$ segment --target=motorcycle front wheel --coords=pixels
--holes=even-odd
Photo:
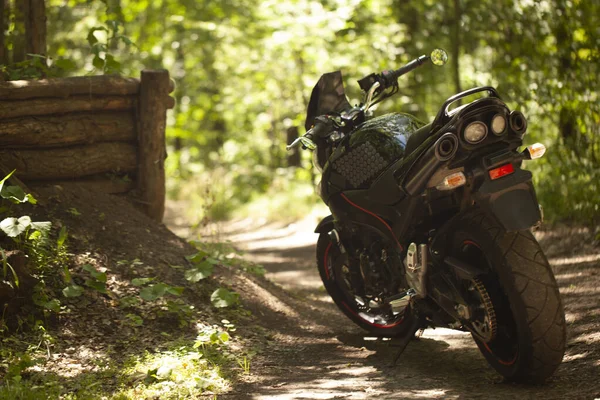
[[[505,232],[495,219],[480,210],[475,210],[463,217],[455,226],[450,243],[452,255],[488,272],[471,283],[469,288],[482,311],[480,321],[469,328],[479,349],[490,365],[508,380],[518,382],[541,383],[552,375],[561,362],[565,351],[566,331],[564,312],[556,281],[550,266],[536,239],[529,231]]]
[[[320,234],[317,244],[317,266],[325,288],[339,309],[353,322],[373,335],[381,337],[393,337],[402,336],[410,330],[414,318],[408,307],[403,313],[394,314],[387,308],[373,309],[352,294],[352,286],[343,272],[351,267],[343,262],[343,257],[338,247],[327,234]]]

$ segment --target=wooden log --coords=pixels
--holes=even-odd
[[[94,176],[72,180],[61,180],[53,181],[52,184],[68,187],[69,186],[79,186],[91,191],[109,194],[119,194],[126,193],[135,188],[135,182],[130,179],[125,179],[118,177],[107,177],[107,173]],[[34,188],[41,185],[47,185],[48,181],[33,181],[28,185]]]
[[[164,161],[166,157],[165,142],[166,117],[167,105],[170,82],[168,71],[164,70],[147,70],[141,72],[141,83],[139,103],[138,156],[138,187],[140,194],[140,199],[148,216],[158,221],[162,221],[164,212],[165,192],[165,178]]]
[[[28,3],[28,15],[25,16],[26,50],[28,54],[46,55],[46,13],[44,0],[23,0]]]
[[[0,82],[0,100],[20,100],[36,98],[64,98],[77,95],[139,95],[140,83],[139,79],[114,76],[88,76],[86,77],[77,77],[36,80],[31,81],[27,80],[4,82]],[[174,91],[174,83],[171,79],[169,82],[169,92]]]
[[[0,121],[0,146],[5,148],[54,147],[78,144],[89,144],[99,142],[105,142],[124,141],[133,142],[137,140],[133,111],[118,111],[114,112],[91,113],[89,112],[83,113],[68,114],[63,116],[49,116],[25,117]]]
[[[125,143],[101,143],[92,145],[46,150],[0,150],[0,158],[5,166],[10,169],[17,169],[16,174],[22,181],[73,179],[102,173],[113,172],[130,173],[135,172],[137,164],[137,150],[135,146]]]
[[[37,99],[18,101],[0,101],[0,119],[16,118],[20,117],[44,115],[61,114],[86,111],[104,111],[127,110],[133,109],[136,103],[136,98],[132,96],[105,96],[101,97],[97,96],[92,97],[79,95],[66,99]]]

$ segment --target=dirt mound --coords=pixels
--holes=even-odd
[[[186,278],[186,272],[196,264],[188,258],[199,250],[137,210],[127,198],[96,193],[74,184],[40,186],[33,188],[40,203],[36,207],[18,208],[36,221],[51,220],[53,236],[64,226],[67,231],[67,254],[62,265],[54,260],[43,291],[46,297],[60,301],[54,311],[42,313],[39,308],[34,318],[43,321],[5,336],[4,343],[22,342],[23,346],[9,346],[0,353],[0,399],[5,395],[2,385],[10,386],[15,376],[39,397],[51,398],[70,393],[93,397],[124,393],[127,398],[146,398],[151,393],[159,398],[175,398],[228,392],[237,380],[252,381],[248,360],[267,340],[269,333],[254,323],[256,315],[275,322],[287,307],[269,292],[277,292],[280,297],[287,298],[286,294],[263,278],[244,273],[229,261],[216,262],[211,276],[194,283]],[[240,295],[241,307],[214,308],[211,296],[217,288],[232,289]],[[179,372],[167,378],[156,378],[153,364],[159,356],[162,364],[174,363]],[[37,341],[41,336],[31,327],[43,326],[44,336],[33,355],[24,345]],[[9,365],[35,358],[35,362],[25,362],[16,373]],[[25,319],[32,308],[24,307],[18,319]],[[179,388],[175,390],[167,386],[174,383],[177,375]],[[227,331],[227,343],[218,335]],[[9,391],[8,399],[16,395]]]

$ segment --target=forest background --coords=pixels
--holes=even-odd
[[[600,105],[598,81],[600,74],[600,3],[594,0],[277,0],[47,0],[47,56],[18,54],[24,31],[17,2],[5,0],[0,17],[9,23],[4,36],[7,52],[0,55],[3,80],[95,74],[118,74],[137,77],[142,69],[166,68],[176,82],[176,107],[168,116],[167,138],[168,142],[167,177],[170,198],[185,200],[192,224],[269,211],[270,216],[298,217],[317,202],[313,187],[319,176],[311,167],[309,152],[287,155],[284,144],[303,132],[305,111],[311,89],[322,73],[342,69],[352,105],[363,98],[355,81],[370,73],[397,67],[439,46],[447,50],[451,61],[443,68],[427,66],[400,79],[400,94],[379,105],[376,114],[392,111],[411,112],[423,120],[431,120],[445,99],[457,92],[478,85],[495,85],[510,107],[523,111],[530,121],[526,143],[543,142],[548,148],[547,156],[527,166],[533,170],[537,190],[548,219],[591,223],[600,217]]]

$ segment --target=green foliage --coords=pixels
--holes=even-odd
[[[224,308],[232,306],[238,304],[239,300],[239,294],[228,290],[224,288],[217,288],[211,295],[211,302],[215,308]]]
[[[263,266],[249,261],[243,258],[243,253],[237,249],[229,242],[211,242],[193,241],[190,243],[200,250],[197,253],[187,258],[194,264],[194,268],[186,271],[186,279],[188,275],[194,278],[199,275],[203,276],[206,273],[212,274],[212,266],[218,264],[232,268],[238,268],[250,273],[261,276],[264,275],[265,271]]]
[[[34,57],[4,73],[12,77],[36,77],[51,73],[43,68],[57,69],[56,74],[117,73],[136,76],[142,68],[167,68],[176,83],[176,108],[169,114],[167,126],[169,193],[174,198],[188,197],[197,213],[191,217],[200,223],[227,218],[248,203],[255,202],[255,207],[243,207],[248,214],[269,209],[274,216],[297,212],[299,203],[315,203],[315,197],[288,195],[296,184],[313,184],[314,173],[298,174],[288,169],[284,147],[288,127],[302,127],[309,94],[321,73],[342,69],[351,104],[362,98],[354,82],[368,73],[401,65],[435,47],[447,48],[451,60],[445,68],[424,67],[400,80],[400,95],[379,105],[376,113],[398,110],[413,113],[425,121],[434,117],[444,99],[460,90],[479,85],[495,85],[513,107],[519,106],[530,119],[531,141],[540,140],[557,153],[550,166],[530,166],[546,183],[539,182],[538,194],[552,218],[597,218],[598,193],[591,186],[600,155],[600,105],[596,80],[600,72],[600,37],[594,17],[600,14],[600,5],[593,1],[478,1],[435,2],[410,0],[336,1],[295,0],[278,2],[241,0],[204,2],[164,0],[156,2],[126,0],[94,2],[75,0],[68,2],[51,1],[47,4],[49,59]],[[588,175],[585,179],[568,179],[566,169],[577,176]],[[309,155],[303,153],[302,165],[309,168]],[[559,191],[554,184],[564,176],[565,183]],[[562,204],[559,194],[575,201]],[[267,191],[269,196],[256,202]]]

